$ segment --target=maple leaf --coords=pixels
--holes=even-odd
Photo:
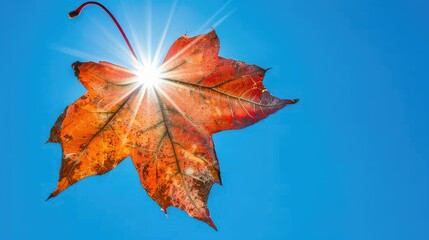
[[[298,100],[281,100],[271,95],[261,83],[267,71],[257,66],[219,57],[219,39],[214,30],[212,32],[194,37],[182,36],[172,45],[165,58],[161,69],[157,76],[149,75],[145,68],[140,76],[133,71],[107,62],[76,62],[72,66],[78,79],[87,88],[87,93],[66,108],[51,130],[49,142],[60,143],[63,151],[59,181],[56,189],[49,198],[54,197],[70,186],[87,177],[107,173],[118,165],[121,161],[130,156],[139,175],[141,183],[151,198],[157,202],[165,212],[170,205],[184,210],[191,216],[203,221],[216,229],[208,211],[207,202],[212,185],[221,182],[218,159],[215,152],[212,135],[219,131],[246,127],[257,122],[287,105],[294,103]]]

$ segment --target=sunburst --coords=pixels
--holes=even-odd
[[[154,54],[152,57],[151,52],[152,21],[151,17],[152,15],[150,3],[147,10],[148,16],[147,27],[148,31],[146,40],[147,46],[147,50],[143,52],[143,47],[137,39],[137,33],[133,30],[130,31],[132,38],[136,44],[137,51],[135,51],[118,21],[108,9],[100,3],[96,2],[86,2],[81,5],[75,10],[69,13],[70,18],[77,17],[86,6],[91,5],[96,5],[103,9],[110,17],[116,25],[124,40],[128,48],[128,50],[114,38],[112,34],[104,29],[99,25],[103,33],[112,41],[114,46],[107,48],[122,60],[122,62],[127,62],[131,72],[136,76],[128,82],[135,83],[131,89],[124,95],[112,101],[109,105],[113,105],[122,100],[134,91],[140,91],[137,95],[141,102],[146,97],[151,96],[156,101],[154,92],[163,95],[169,101],[176,106],[173,100],[166,93],[162,88],[162,84],[173,84],[168,81],[164,81],[164,78],[181,77],[176,74],[189,74],[185,72],[177,71],[172,75],[167,66],[170,62],[177,58],[193,44],[192,43],[171,57],[168,61],[161,63],[162,56],[165,52],[164,43],[170,27],[178,0],[174,0],[172,4],[169,14]],[[209,26],[213,28],[219,25],[234,12],[232,11],[228,12],[211,25],[210,25],[225,9],[231,3],[228,1],[199,27],[198,32],[203,30]],[[88,58],[89,56],[92,58],[96,57],[77,51],[66,48],[59,49],[66,53],[79,57]],[[135,106],[134,113],[130,121],[131,126],[137,113],[143,105],[140,103]],[[132,29],[132,21],[126,17],[130,25],[130,29]],[[181,114],[185,115],[182,109],[178,109]],[[199,41],[198,36],[194,42]]]

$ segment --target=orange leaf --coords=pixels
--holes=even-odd
[[[49,141],[60,143],[63,150],[62,164],[57,188],[49,197],[54,197],[73,184],[89,176],[104,174],[116,167],[121,161],[130,156],[140,177],[141,183],[148,193],[161,207],[165,211],[170,205],[184,210],[191,216],[205,222],[214,228],[207,206],[207,200],[212,186],[216,183],[221,183],[219,166],[212,139],[212,134],[223,130],[243,128],[257,122],[287,105],[297,102],[297,100],[282,100],[272,96],[265,88],[262,83],[266,71],[257,66],[219,57],[219,39],[213,30],[212,32],[192,38],[185,36],[178,39],[172,46],[166,56],[158,83],[152,87],[140,76],[127,69],[105,62],[76,63],[72,65],[79,80],[89,91],[74,103],[68,106],[52,128]]]

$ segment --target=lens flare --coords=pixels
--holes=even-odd
[[[161,69],[156,66],[152,64],[148,64],[142,66],[138,68],[137,75],[138,79],[146,88],[150,88],[157,87],[159,83],[161,80]]]
[[[97,43],[109,41],[113,47],[108,47],[106,50],[111,52],[112,56],[117,57],[118,65],[125,66],[136,76],[129,80],[132,83],[139,82],[129,92],[138,90],[141,96],[140,99],[146,96],[155,101],[156,99],[154,92],[157,92],[170,99],[162,89],[163,85],[169,83],[164,79],[172,77],[170,70],[165,67],[172,61],[180,56],[188,47],[180,51],[173,56],[166,62],[162,62],[162,55],[166,53],[164,47],[164,43],[176,8],[177,0],[173,0],[172,5],[154,55],[151,54],[152,50],[151,42],[152,40],[152,8],[149,1],[147,12],[147,39],[145,42],[147,45],[147,51],[142,51],[144,48],[143,42],[139,41],[138,32],[133,29],[137,21],[132,21],[128,18],[129,14],[125,15],[127,19],[130,33],[137,47],[135,51],[121,26],[113,15],[106,7],[99,3],[94,1],[85,2],[75,10],[70,12],[69,15],[72,18],[77,17],[86,6],[91,5],[96,5],[101,8],[109,15],[120,32],[128,48],[127,49],[109,32],[100,24],[95,24],[95,26],[100,28],[105,35],[101,39],[93,37]],[[67,48],[58,48],[60,51],[77,57],[89,59],[100,59],[100,57],[93,56],[86,53]],[[196,35],[207,28],[209,24],[218,18],[219,14],[224,11],[231,1],[228,1],[196,31]],[[216,23],[212,23],[210,28],[216,27],[232,14],[233,10],[228,13],[219,19]],[[110,104],[114,105],[125,97],[124,95],[121,99],[117,99]],[[176,75],[186,73],[178,71]],[[128,13],[131,11],[125,11]]]

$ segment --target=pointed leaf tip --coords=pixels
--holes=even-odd
[[[295,104],[301,100],[299,99],[287,99],[289,100],[284,100],[286,104]]]
[[[205,222],[216,231],[218,231],[218,230],[214,223],[210,217],[207,218],[209,219],[205,219],[204,222]]]
[[[55,197],[52,192],[45,201],[47,201],[54,197]]]
[[[167,208],[161,208],[161,209],[164,213],[165,215],[169,214],[167,212]]]

